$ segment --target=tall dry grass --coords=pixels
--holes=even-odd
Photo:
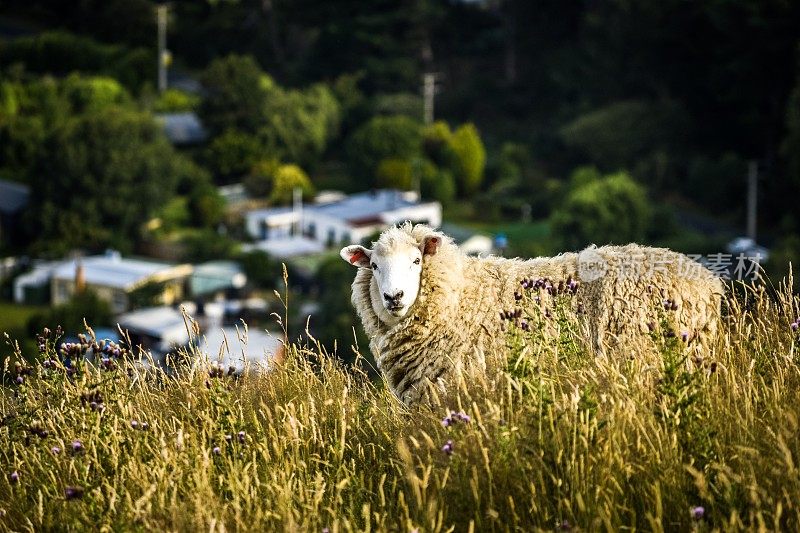
[[[679,336],[666,334],[667,316],[646,344],[596,359],[576,340],[571,323],[555,310],[550,328],[509,326],[508,372],[490,383],[465,383],[434,407],[405,409],[382,387],[339,365],[319,347],[291,345],[283,364],[269,373],[235,377],[214,368],[185,369],[172,377],[122,361],[117,365],[80,364],[69,376],[62,364],[43,366],[40,358],[54,359],[50,343],[37,361],[17,367],[7,363],[0,405],[0,530],[317,531],[463,531],[580,529],[585,530],[800,530],[800,360],[797,353],[798,335],[790,326],[800,313],[800,300],[785,289],[771,295],[761,288],[745,290],[729,301],[722,338],[709,350],[698,354]]]

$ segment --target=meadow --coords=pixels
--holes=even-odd
[[[95,366],[76,357],[94,343],[91,337],[59,354],[54,352],[55,331],[40,337],[40,352],[6,360],[0,406],[0,531],[481,531],[624,530],[671,531],[800,530],[800,358],[797,352],[800,297],[760,286],[740,289],[726,303],[723,334],[711,348],[699,352],[668,328],[668,315],[639,348],[596,358],[582,347],[561,313],[508,324],[508,370],[484,383],[464,383],[432,407],[405,408],[380,384],[341,364],[313,340],[288,346],[285,360],[270,371],[237,376],[215,366],[187,368],[169,376],[134,363],[123,346],[93,346],[104,354]]]

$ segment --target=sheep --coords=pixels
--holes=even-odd
[[[370,249],[355,244],[342,248],[340,256],[358,269],[352,288],[352,302],[363,324],[378,367],[395,395],[408,406],[430,399],[431,385],[443,391],[465,372],[484,372],[503,358],[507,335],[497,312],[515,308],[521,284],[537,278],[571,283],[586,326],[589,344],[599,356],[612,346],[618,346],[650,333],[654,298],[665,298],[664,305],[674,313],[675,328],[696,343],[708,342],[716,335],[723,287],[721,280],[690,258],[667,249],[643,247],[638,245],[590,247],[580,252],[525,260],[494,257],[471,257],[464,255],[449,237],[422,224],[407,223],[384,231]]]

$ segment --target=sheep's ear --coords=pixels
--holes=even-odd
[[[420,246],[421,252],[425,255],[435,255],[441,245],[442,241],[440,237],[436,236],[426,236]]]
[[[353,265],[359,267],[368,267],[370,263],[370,259],[372,251],[360,245],[351,245],[345,247],[340,251],[340,255],[344,260]]]

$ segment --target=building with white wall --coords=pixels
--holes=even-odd
[[[95,292],[99,297],[109,303],[114,313],[125,312],[130,306],[130,296],[137,289],[151,284],[154,288],[153,296],[158,303],[171,304],[183,298],[186,281],[192,270],[192,265],[177,265],[136,259],[124,258],[114,250],[102,255],[85,257],[36,265],[32,271],[17,277],[14,282],[14,298],[17,303],[24,303],[31,300],[31,295],[49,289],[49,300],[52,305],[62,304],[70,300],[81,285]]]
[[[407,221],[438,227],[442,224],[442,208],[439,202],[421,202],[416,192],[393,190],[376,190],[346,196],[324,195],[318,203],[292,207],[280,207],[254,210],[245,214],[245,222],[248,233],[260,242],[258,247],[270,253],[271,247],[279,251],[294,249],[313,252],[328,247],[359,242],[374,235],[389,226]],[[286,245],[294,242],[293,246]]]

